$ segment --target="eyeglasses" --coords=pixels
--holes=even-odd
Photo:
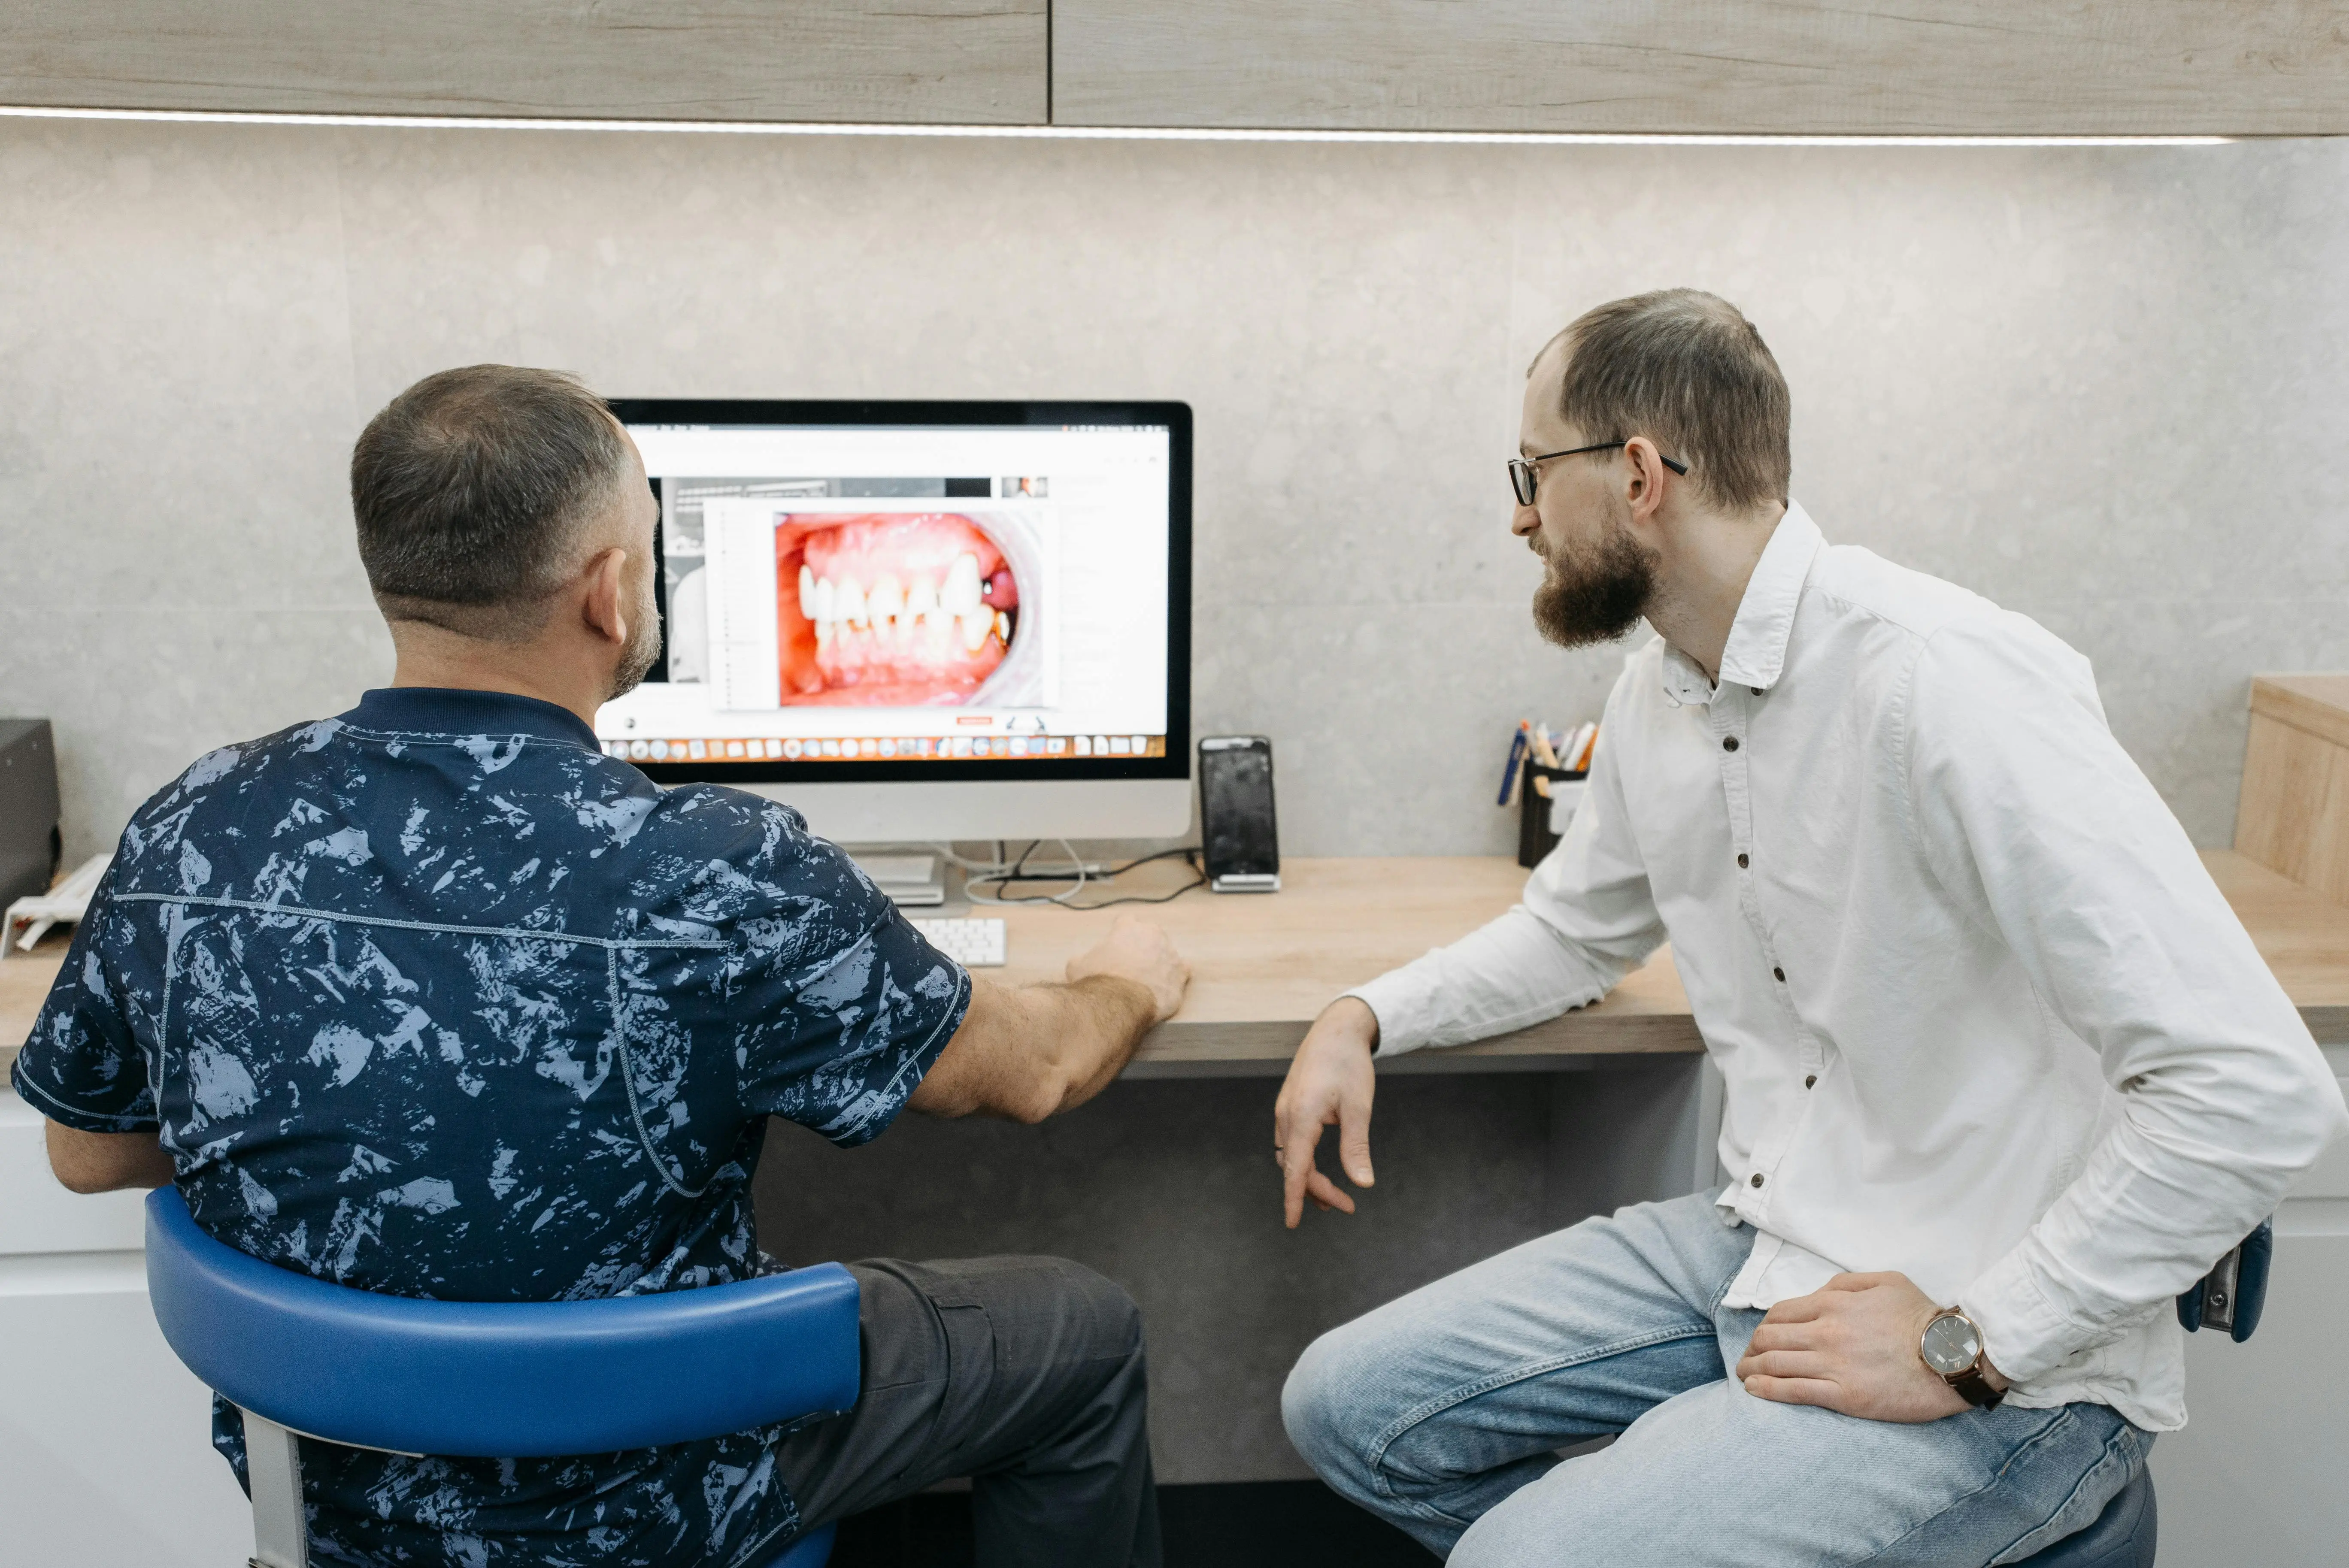
[[[1534,456],[1509,459],[1507,466],[1512,488],[1519,505],[1529,506],[1534,504],[1538,478],[1537,465],[1559,458],[1621,448],[1628,445],[1628,440],[1615,440],[1579,448]],[[1660,454],[1661,461],[1676,475],[1685,476],[1689,470],[1685,463]]]

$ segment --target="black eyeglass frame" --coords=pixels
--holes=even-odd
[[[1528,457],[1510,458],[1507,465],[1512,490],[1521,506],[1534,505],[1538,480],[1537,465],[1556,459],[1626,447],[1629,443],[1627,438]],[[1659,453],[1660,461],[1676,475],[1685,477],[1689,470],[1687,464]]]

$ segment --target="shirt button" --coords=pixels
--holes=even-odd
[[[1749,688],[1752,693],[1755,697],[1764,695],[1763,688]]]
[[[1739,740],[1733,736],[1723,738],[1723,747],[1725,751],[1733,752],[1739,748]]]
[[[1786,976],[1782,967],[1774,967],[1774,976],[1778,982],[1785,983]]]
[[[1816,1075],[1806,1075],[1805,1081],[1805,1086],[1806,1089],[1813,1088],[1817,1080]]]
[[[1746,853],[1741,852],[1736,857],[1738,865],[1742,870],[1749,866],[1749,858]]]
[[[1764,1179],[1761,1173],[1757,1172],[1751,1176],[1751,1185],[1757,1189],[1763,1186]]]

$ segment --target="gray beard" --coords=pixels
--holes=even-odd
[[[660,655],[663,637],[655,604],[648,594],[633,624],[605,700],[614,700],[639,686]]]

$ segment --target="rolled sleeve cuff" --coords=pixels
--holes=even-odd
[[[1444,1045],[1438,1038],[1438,1018],[1444,1015],[1438,1006],[1438,980],[1416,971],[1422,965],[1405,965],[1347,993],[1379,1016],[1379,1048],[1371,1057],[1400,1057],[1426,1045]]]
[[[2013,1385],[2025,1385],[2048,1376],[2095,1344],[2116,1336],[2100,1336],[2071,1320],[2050,1300],[2034,1277],[2020,1248],[2000,1261],[1961,1293],[1957,1305],[1980,1329],[1988,1360]]]
[[[1403,1055],[1433,1043],[1434,1037],[1433,982],[1413,975],[1409,965],[1340,994],[1361,1001],[1370,1007],[1379,1021],[1379,1038],[1373,1057],[1383,1058]]]

